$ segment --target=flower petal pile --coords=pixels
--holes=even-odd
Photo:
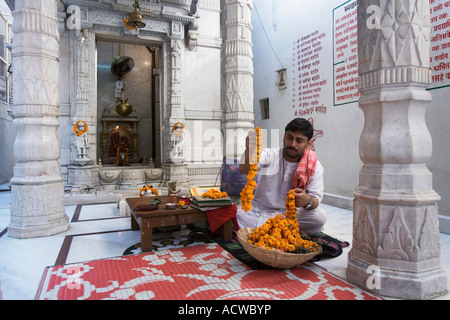
[[[290,190],[287,196],[286,207],[287,210],[284,215],[280,214],[274,217],[269,218],[263,225],[257,228],[249,235],[248,242],[257,246],[271,250],[277,250],[285,252],[298,253],[303,253],[316,252],[320,246],[316,242],[308,240],[302,238],[299,232],[299,224],[297,220],[294,191]]]
[[[202,196],[204,198],[218,199],[227,197],[228,196],[227,192],[224,191],[222,192],[216,189],[209,189],[209,190],[203,193]]]

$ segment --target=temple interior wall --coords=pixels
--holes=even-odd
[[[252,14],[252,27],[254,82],[254,125],[266,129],[265,142],[267,146],[281,146],[284,126],[291,118],[299,116],[311,119],[316,130],[314,147],[325,169],[325,199],[331,203],[343,207],[351,208],[354,189],[358,185],[359,173],[362,163],[359,157],[358,144],[364,121],[363,112],[359,109],[357,95],[346,99],[343,94],[355,94],[355,87],[351,76],[341,74],[340,63],[345,60],[345,69],[354,72],[355,67],[350,64],[356,61],[351,41],[355,16],[350,14],[354,8],[347,8],[355,1],[333,0],[298,4],[298,1],[271,1],[255,0]],[[182,60],[182,112],[180,116],[184,123],[186,135],[186,164],[191,181],[196,184],[214,183],[218,176],[223,155],[223,150],[221,78],[221,49],[222,43],[220,6],[218,1],[200,1],[198,35],[194,46],[190,48],[185,34],[181,35],[183,41]],[[448,70],[443,70],[443,80],[436,80],[429,89],[433,99],[426,113],[426,121],[433,140],[433,154],[427,165],[433,176],[433,187],[441,197],[439,208],[441,230],[450,231],[450,190],[447,183],[450,177],[450,168],[447,160],[450,156],[449,131],[447,124],[449,87]],[[70,33],[62,28],[60,42],[60,113],[58,134],[61,146],[60,160],[64,180],[68,180],[68,168],[71,162],[74,84]],[[158,84],[158,102],[161,106],[160,123],[158,127],[160,136],[170,133],[169,121],[172,115],[169,109],[170,66],[166,63],[160,71],[164,76]],[[2,105],[0,116],[2,135],[2,150],[10,150],[14,136],[11,119],[7,114],[8,105]],[[435,0],[431,8],[432,28],[437,27],[445,21],[450,13],[447,6],[436,7],[446,1]],[[111,105],[110,98],[97,94],[97,82],[93,81],[91,104],[96,107],[91,116],[98,118],[105,105]],[[2,166],[1,182],[6,183],[12,176],[13,161],[11,153],[3,152],[0,159]],[[448,53],[449,48],[442,39],[437,42],[432,41],[432,47],[439,47],[431,53],[434,68],[440,55]],[[169,43],[167,37],[160,40],[162,59],[169,59]],[[286,68],[286,89],[279,86],[278,70]],[[93,160],[98,161],[98,136],[93,139]],[[174,1],[173,11],[188,11],[188,6]],[[165,140],[161,138],[156,148],[163,159]],[[446,25],[431,34],[448,34],[450,28]],[[151,146],[141,141],[145,157]],[[150,121],[151,115],[142,111],[143,122]],[[114,54],[100,57],[109,63]],[[102,130],[100,126],[94,127],[94,137]],[[142,134],[147,136],[151,126],[145,128]],[[264,106],[269,101],[268,115]],[[132,102],[139,109],[141,102]],[[442,62],[448,63],[448,54]],[[91,61],[92,68],[97,61]],[[95,48],[95,39],[91,48]],[[347,43],[347,48],[340,49]]]
[[[276,6],[263,0],[255,0],[252,18],[253,31],[252,35],[254,56],[254,103],[255,125],[267,129],[267,145],[277,146],[281,145],[285,125],[293,118],[299,116],[312,120],[316,131],[314,146],[318,157],[325,169],[325,201],[343,207],[352,208],[353,194],[359,180],[359,173],[362,163],[359,157],[359,141],[364,122],[364,116],[358,104],[358,98],[337,100],[344,94],[355,93],[350,73],[355,69],[350,62],[357,62],[352,51],[351,34],[357,30],[346,29],[355,25],[356,15],[351,15],[352,9],[348,6],[356,1],[327,0],[316,2],[307,2],[303,5],[297,5],[298,1],[277,1]],[[434,82],[428,89],[433,99],[426,112],[426,122],[433,140],[433,154],[427,165],[429,170],[433,173],[433,188],[442,198],[438,201],[441,231],[450,233],[450,189],[447,182],[450,178],[450,168],[448,161],[450,154],[448,119],[449,112],[447,103],[450,92],[449,80],[445,78],[446,70],[443,81]],[[432,36],[449,32],[449,27],[433,32],[433,27],[446,22],[450,13],[450,7],[443,5],[445,1],[434,1],[431,6]],[[278,80],[276,70],[287,68],[287,89],[280,89],[276,84]],[[448,53],[448,47],[442,50],[442,43],[438,50],[431,52],[432,68],[439,62],[449,62],[448,58],[440,61],[438,55]],[[264,119],[262,104],[263,99],[269,99],[269,119]],[[347,75],[343,77],[339,69],[340,65],[345,67]],[[347,80],[347,85],[339,85],[339,80]],[[337,50],[343,52],[343,56],[337,57]],[[341,51],[341,45],[349,45]],[[441,74],[443,70],[431,73]],[[432,41],[432,47],[438,44]],[[339,63],[347,59],[347,63]],[[343,94],[338,93],[341,88]]]

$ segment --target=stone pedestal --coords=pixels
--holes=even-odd
[[[99,169],[98,165],[86,165],[82,166],[76,165],[68,165],[68,185],[72,187],[72,193],[87,193],[94,192],[99,185]]]
[[[389,1],[363,0],[358,2],[359,85],[362,93],[359,104],[365,115],[365,123],[360,141],[360,157],[364,164],[360,172],[359,184],[354,193],[354,215],[352,248],[349,254],[347,275],[349,281],[378,294],[397,298],[416,299],[427,299],[447,292],[446,272],[440,267],[440,251],[437,201],[441,198],[432,189],[432,175],[425,164],[431,158],[432,142],[425,121],[425,111],[431,100],[431,94],[425,90],[430,80],[429,61],[430,37],[429,0],[415,1]]]
[[[17,0],[15,4],[13,31],[14,35],[14,44],[12,50],[14,91],[19,94],[14,96],[13,116],[17,134],[14,144],[14,154],[16,161],[12,183],[11,220],[8,230],[9,237],[25,238],[47,236],[67,230],[68,226],[68,219],[64,212],[64,188],[60,165],[58,161],[60,154],[60,145],[57,132],[59,111],[59,41],[58,22],[56,16],[56,0]]]

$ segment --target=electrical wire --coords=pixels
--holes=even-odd
[[[257,9],[255,1],[253,1],[253,5],[259,21],[261,25],[262,29],[271,48],[276,58],[283,69],[285,68],[283,64],[281,62],[273,47],[271,42],[267,34],[263,24],[260,17],[259,13]]]

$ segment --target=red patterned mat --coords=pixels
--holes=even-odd
[[[204,300],[259,299],[359,300],[371,300],[379,298],[344,281],[311,262],[289,270],[270,269],[264,270],[253,270],[235,258],[218,244],[213,243],[197,246],[124,256],[46,268],[36,296],[37,300],[73,300],[78,299],[89,300],[112,299]]]

